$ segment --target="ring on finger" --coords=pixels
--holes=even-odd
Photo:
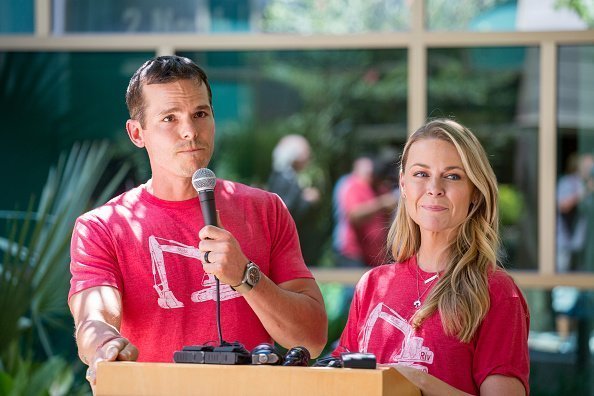
[[[210,264],[211,263],[213,262],[209,261],[209,253],[210,255],[211,251],[206,251],[204,254],[204,260],[205,262]]]

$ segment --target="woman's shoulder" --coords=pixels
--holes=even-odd
[[[519,288],[510,274],[504,269],[500,267],[497,267],[489,273],[488,280],[490,294],[492,298],[523,297]]]
[[[409,271],[410,259],[408,259],[401,262],[392,262],[377,266],[372,268],[363,274],[361,278],[360,282],[364,283],[371,282],[375,282],[379,279],[385,280],[390,279],[395,276],[404,271]]]

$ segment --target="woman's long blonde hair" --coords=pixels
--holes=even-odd
[[[447,264],[444,272],[421,308],[412,318],[412,325],[419,328],[425,319],[438,310],[446,334],[456,336],[462,343],[470,341],[490,308],[490,303],[487,277],[489,272],[496,267],[499,244],[498,227],[499,220],[497,202],[498,194],[496,177],[481,144],[469,129],[450,119],[436,119],[427,123],[410,136],[404,148],[400,165],[400,174],[405,172],[410,146],[421,139],[440,139],[454,145],[462,161],[465,171],[475,188],[474,197],[466,219],[457,231],[457,236],[447,250]],[[417,253],[421,243],[419,226],[413,221],[408,212],[404,200],[401,199],[396,215],[389,232],[387,246],[397,263],[404,261]]]

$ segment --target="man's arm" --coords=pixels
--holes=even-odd
[[[87,379],[94,385],[95,379],[96,364],[100,361],[127,360],[136,360],[138,356],[138,349],[119,334],[121,319],[121,296],[118,290],[109,286],[99,286],[87,289],[72,295],[69,301],[69,306],[73,316],[76,330],[75,335],[79,356],[84,363],[88,365]]]
[[[397,198],[391,191],[390,193],[386,193],[366,201],[358,204],[349,211],[348,210],[347,216],[350,223],[357,227],[363,224],[373,216],[383,211],[391,211],[395,209],[397,205]]]
[[[262,323],[274,340],[287,349],[297,346],[305,346],[313,357],[318,357],[327,343],[327,319],[322,294],[314,279],[296,279],[277,285],[266,276],[262,275],[261,279],[253,289],[243,295]]]
[[[323,349],[327,340],[327,318],[322,295],[314,279],[296,279],[277,285],[268,278],[262,274],[261,279],[255,287],[243,295],[260,320],[267,331],[274,340],[286,348],[298,346],[303,346],[308,349],[312,357],[317,357]],[[200,230],[199,236],[201,240],[199,248],[202,252],[209,252],[209,262],[202,260],[205,272],[216,276],[220,281],[229,285],[236,285],[240,283],[247,264],[249,260],[242,252],[236,239],[225,229],[212,226],[207,226]]]

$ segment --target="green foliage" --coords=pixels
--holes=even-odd
[[[297,2],[289,0],[273,0],[266,3],[267,7],[263,13],[263,23],[262,30],[266,32],[296,33],[307,34],[318,33],[341,34],[403,30],[408,29],[410,14],[408,3],[402,0],[350,0],[346,5],[344,0],[305,0]]]
[[[427,22],[431,30],[468,30],[470,25],[474,18],[483,13],[498,6],[510,3],[510,0],[458,0],[454,1],[448,0],[428,0],[425,7]]]
[[[4,395],[11,396],[29,395],[32,396],[43,396],[48,394],[55,395],[63,395],[72,394],[72,386],[74,382],[74,377],[73,372],[64,358],[55,356],[40,364],[29,359],[19,359],[11,376],[6,372],[0,371],[0,393]]]
[[[321,356],[332,352],[333,343],[339,339],[346,324],[349,309],[352,297],[352,287],[336,283],[324,283],[319,285],[320,289],[324,298],[325,306],[328,318],[328,343],[325,350],[322,352]]]
[[[329,241],[333,224],[331,220],[332,206],[331,201],[333,185],[340,176],[350,171],[353,159],[362,152],[376,153],[404,140],[406,134],[404,123],[406,111],[406,52],[399,50],[379,50],[375,51],[310,51],[259,53],[241,59],[254,70],[254,97],[271,86],[290,97],[293,105],[288,114],[273,114],[265,120],[250,120],[241,124],[226,124],[220,128],[212,165],[218,176],[265,188],[271,169],[271,152],[281,137],[288,134],[304,135],[311,144],[313,157],[301,180],[304,185],[316,187],[321,191],[321,203],[300,223],[305,225],[298,230],[307,264],[319,265],[324,255],[324,250],[330,249]],[[376,137],[363,132],[368,125],[386,125],[387,134]]]
[[[573,11],[587,24],[589,28],[594,28],[594,3],[590,0],[556,0],[555,4],[555,8],[558,9],[565,8]]]
[[[523,199],[519,190],[512,185],[506,184],[499,184],[499,200],[500,220],[503,225],[514,225],[518,223],[523,211]]]
[[[0,364],[2,389],[9,389],[12,394],[44,394],[51,386],[57,395],[69,393],[72,382],[72,368],[61,356],[50,336],[51,331],[60,330],[71,337],[72,325],[67,305],[67,295],[69,287],[69,248],[72,229],[76,218],[85,211],[106,201],[113,193],[130,168],[124,164],[99,192],[95,190],[112,156],[107,142],[89,144],[75,145],[67,156],[62,154],[57,166],[51,168],[38,205],[35,209],[31,203],[23,220],[13,220],[8,229],[7,237],[0,238],[0,247],[4,252],[0,273]],[[41,363],[37,362],[39,346],[42,350]],[[44,358],[50,359],[43,363]]]

